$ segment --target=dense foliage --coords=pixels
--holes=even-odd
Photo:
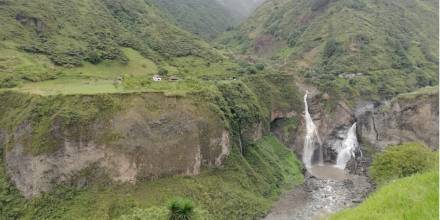
[[[421,173],[434,168],[438,165],[438,154],[422,144],[412,143],[407,143],[400,145],[392,146],[386,149],[382,154],[378,154],[374,159],[370,169],[370,174],[374,181],[382,184],[394,179],[405,177],[418,173]]]
[[[225,8],[216,0],[154,0],[155,4],[160,8],[167,12],[169,18],[173,21],[180,27],[194,34],[206,39],[211,39],[230,28],[238,23],[238,17]]]

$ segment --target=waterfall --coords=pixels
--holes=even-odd
[[[346,165],[351,158],[351,157],[355,158],[355,150],[357,150],[359,146],[356,134],[356,123],[354,123],[352,127],[349,129],[346,137],[342,143],[342,147],[339,150],[337,157],[337,161],[336,166],[341,169],[345,169]]]
[[[323,164],[323,158],[321,146],[321,141],[316,126],[313,121],[309,112],[307,100],[308,95],[307,91],[304,97],[305,111],[306,132],[304,144],[303,155],[303,161],[307,169],[311,168],[313,159],[314,153],[317,147],[316,146],[316,141],[318,142],[319,146],[319,163]]]

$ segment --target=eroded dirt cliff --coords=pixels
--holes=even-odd
[[[3,129],[2,136],[6,147],[5,156],[7,171],[11,180],[27,198],[49,190],[58,184],[66,182],[73,184],[87,184],[86,177],[81,174],[86,169],[99,169],[103,175],[116,182],[135,182],[141,179],[152,179],[169,175],[198,175],[202,166],[220,166],[230,151],[230,141],[228,125],[221,117],[205,106],[195,104],[193,98],[168,97],[161,94],[137,94],[133,95],[116,95],[110,99],[119,106],[109,113],[104,110],[96,112],[96,116],[69,123],[65,122],[75,118],[60,116],[67,113],[61,110],[48,114],[49,119],[45,125],[33,118],[32,114],[46,114],[39,108],[32,108],[30,118],[25,118],[18,126],[9,132]],[[102,96],[78,96],[64,97],[59,106],[63,108],[70,103],[82,103],[70,112],[79,112],[78,117],[86,117],[81,114],[81,108],[94,108],[95,103],[101,103]],[[48,109],[58,108],[53,104],[58,97],[40,97],[49,100]],[[47,129],[47,132],[40,132],[41,129]]]

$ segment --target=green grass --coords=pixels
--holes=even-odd
[[[125,55],[129,60],[127,64],[121,64],[120,62],[110,61],[104,61],[96,65],[86,62],[85,61],[81,67],[67,68],[63,69],[63,74],[71,76],[72,75],[87,77],[114,79],[125,74],[130,74],[136,76],[146,76],[150,77],[157,73],[158,69],[155,63],[151,60],[142,56],[140,53],[130,48],[123,48],[122,50]]]
[[[439,177],[438,170],[434,170],[429,172],[408,177],[396,180],[382,187],[359,206],[353,209],[349,209],[333,215],[330,219],[335,220],[374,220],[378,219],[395,220],[437,220],[439,217],[439,190]]]
[[[302,182],[301,164],[290,151],[273,137],[266,137],[251,146],[244,157],[238,154],[235,148],[223,168],[205,170],[197,177],[170,177],[153,181],[141,182],[135,185],[94,185],[84,189],[79,189],[64,187],[59,187],[55,192],[27,201],[21,198],[16,191],[6,180],[4,170],[0,168],[0,193],[1,197],[0,202],[8,202],[6,206],[1,207],[1,217],[13,215],[20,219],[111,219],[123,216],[127,217],[139,215],[152,216],[159,213],[159,219],[163,219],[166,214],[167,205],[176,197],[188,198],[194,202],[197,212],[203,217],[210,217],[207,219],[256,219],[263,216],[283,190],[291,187]]]
[[[11,90],[43,95],[68,94],[87,94],[141,92],[165,92],[171,94],[183,94],[198,91],[213,84],[213,80],[224,80],[236,75],[229,69],[238,67],[238,65],[226,60],[220,63],[212,63],[201,58],[193,56],[171,59],[166,62],[160,62],[156,63],[144,57],[138,52],[129,48],[122,48],[129,61],[126,65],[116,61],[104,61],[96,65],[86,62],[80,67],[67,68],[52,65],[49,60],[42,57],[36,57],[23,53],[15,57],[26,58],[30,59],[20,64],[24,68],[32,68],[34,64],[38,67],[45,66],[51,67],[43,70],[42,76],[48,76],[47,72],[55,73],[50,79],[36,79],[35,82],[22,82],[16,87],[0,90]],[[161,82],[153,82],[152,78],[158,71],[158,66],[165,68],[169,71],[169,76],[177,76],[180,80],[176,82],[171,82],[165,79]],[[118,82],[118,78],[123,78],[122,82]],[[210,81],[202,80],[202,78],[210,79]],[[38,62],[43,62],[43,65],[39,65]],[[30,63],[28,67],[25,63]],[[36,67],[35,71],[39,71]]]

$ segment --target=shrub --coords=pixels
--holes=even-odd
[[[247,70],[248,74],[251,74],[252,75],[257,73],[257,69],[254,67],[248,67]]]
[[[100,64],[98,63],[102,62],[102,60],[101,55],[97,52],[99,51],[93,50],[89,52],[87,57],[86,60],[93,64]]]
[[[432,152],[429,148],[421,144],[415,143],[407,143],[405,144],[390,147],[381,154],[377,155],[374,159],[370,171],[370,175],[376,183],[382,184],[394,179],[400,178],[408,176],[435,168],[438,160],[437,153]]]
[[[170,213],[169,216],[169,220],[191,220],[194,214],[194,207],[193,203],[189,199],[177,198],[170,203],[169,208]]]
[[[168,70],[163,68],[160,68],[158,72],[158,76],[159,75],[164,77],[168,75]]]
[[[255,65],[255,68],[260,71],[263,71],[265,69],[265,65],[260,63],[259,63]]]
[[[335,55],[337,55],[341,53],[343,49],[342,48],[342,44],[334,39],[330,39],[326,44],[324,50],[324,56],[326,59],[330,58]]]

